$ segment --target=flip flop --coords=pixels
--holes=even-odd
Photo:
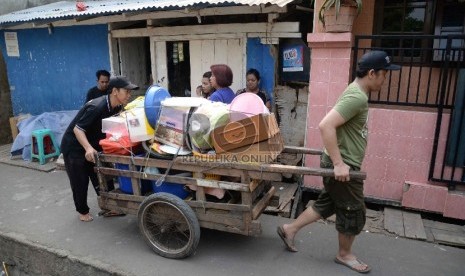
[[[110,210],[101,210],[103,211],[99,212],[99,216],[108,217],[125,216],[126,214],[121,212]]]
[[[283,228],[282,226],[278,226],[277,229],[277,233],[282,240],[286,246],[286,249],[291,252],[298,252],[297,248],[295,246],[292,241],[287,238]]]
[[[89,222],[93,221],[93,218],[89,213],[85,215],[79,215],[79,220],[85,222]]]
[[[345,266],[357,272],[362,273],[367,273],[371,271],[371,267],[364,263],[358,259],[357,258],[353,260],[347,261],[346,262],[341,260],[336,257],[334,260],[337,264],[340,264]],[[362,270],[356,269],[357,268],[355,267],[361,265],[366,265],[366,268]]]

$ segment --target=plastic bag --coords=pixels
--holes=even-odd
[[[125,155],[129,155],[141,152],[142,147],[140,142],[131,142],[128,136],[123,136],[116,140],[113,136],[107,134],[106,138],[99,141],[100,146],[101,146],[104,153],[109,154]]]

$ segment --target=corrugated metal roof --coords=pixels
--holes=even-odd
[[[273,4],[282,7],[295,0],[241,0],[217,1],[213,0],[207,1],[185,0],[117,0],[104,0],[102,1],[84,1],[87,7],[86,11],[79,11],[77,10],[75,1],[63,1],[41,6],[31,8],[14,12],[0,16],[0,25],[15,23],[21,23],[55,19],[57,20],[90,16],[116,14],[124,12],[151,10],[166,10],[182,8],[186,7],[207,6],[247,5]]]

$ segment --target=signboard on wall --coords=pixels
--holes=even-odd
[[[303,52],[303,46],[301,45],[293,45],[284,48],[282,53],[283,65],[283,72],[300,72],[304,70],[303,65],[303,59],[304,61]]]
[[[293,82],[309,83],[310,56],[310,50],[302,39],[298,38],[290,38],[288,39],[281,39],[279,47],[279,67],[280,81],[285,82]]]
[[[20,56],[19,51],[19,46],[16,32],[4,32],[6,48],[7,56],[14,57],[18,57]]]

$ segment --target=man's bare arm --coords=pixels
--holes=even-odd
[[[90,144],[84,131],[76,127],[74,127],[73,131],[79,143],[82,145],[85,150],[85,157],[87,161],[95,163],[95,157],[94,157],[97,152]]]
[[[343,162],[342,158],[337,142],[337,138],[336,131],[339,126],[343,125],[347,121],[333,108],[322,120],[319,125],[320,131],[324,145],[333,163],[334,167],[334,171],[336,180],[341,181],[346,181],[350,180],[349,175],[349,171],[350,167]]]

